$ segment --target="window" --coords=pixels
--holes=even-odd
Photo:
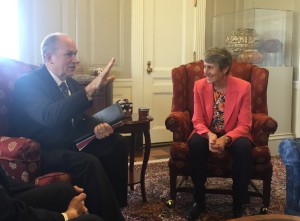
[[[19,57],[19,31],[18,4],[18,0],[0,0],[0,25],[2,32],[1,30],[0,41],[0,57],[9,57],[14,59],[18,59]]]

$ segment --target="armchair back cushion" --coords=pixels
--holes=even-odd
[[[10,104],[15,81],[23,74],[37,68],[37,66],[28,64],[23,62],[7,58],[0,58],[0,166],[2,166],[8,176],[25,183],[34,183],[41,185],[55,181],[62,180],[70,182],[70,177],[68,174],[60,173],[53,173],[40,177],[40,145],[36,141],[21,137],[10,137],[10,119],[14,116],[10,116]]]
[[[23,62],[10,59],[6,58],[0,58],[0,135],[9,135],[10,125],[9,118],[10,120],[10,103],[14,86],[14,84],[17,78],[23,74],[32,70],[37,67],[36,66],[24,63]]]

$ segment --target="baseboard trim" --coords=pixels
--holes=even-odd
[[[171,141],[169,142],[165,142],[157,143],[153,143],[151,144],[151,148],[162,147],[166,146],[170,146],[171,145]]]
[[[167,162],[169,159],[170,158],[166,158],[162,159],[150,160],[149,159],[148,164],[153,163]],[[137,161],[139,162],[135,162],[135,165],[140,165],[144,162],[141,161]]]

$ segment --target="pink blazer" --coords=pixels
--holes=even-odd
[[[251,101],[251,87],[250,83],[238,78],[229,75],[227,81],[226,98],[225,102],[224,117],[224,130],[226,131],[226,135],[231,137],[233,141],[242,136],[247,137],[252,141],[250,132],[252,124]],[[213,115],[213,107],[214,103],[213,96],[213,85],[207,82],[206,78],[194,82],[194,114],[192,120],[194,127],[194,131],[191,133],[197,133],[202,136],[205,133],[210,132],[209,127],[212,121]]]

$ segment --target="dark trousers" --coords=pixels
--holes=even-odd
[[[90,213],[96,214],[100,216],[105,220],[124,220],[119,207],[127,205],[127,189],[128,159],[126,141],[120,134],[114,134],[102,140],[94,139],[83,151],[79,152],[68,150],[58,150],[47,152],[42,152],[41,166],[43,173],[46,173],[54,171],[60,171],[69,173],[72,178],[72,184],[84,188],[86,195],[87,193],[86,205]]]
[[[251,153],[253,146],[252,142],[248,138],[240,137],[231,144],[225,151],[229,151],[233,157],[233,163],[232,167],[233,171],[233,184],[232,188],[233,194],[233,206],[239,206],[243,204],[249,203],[249,199],[248,188],[250,180],[252,157]],[[201,203],[205,202],[205,183],[207,179],[208,175],[208,158],[210,153],[208,144],[208,140],[199,135],[195,133],[191,137],[188,142],[190,154],[191,175],[192,181],[194,185],[194,198],[195,202]]]
[[[13,198],[24,202],[31,207],[44,209],[50,211],[61,213],[66,211],[70,202],[72,198],[78,194],[73,187],[66,183],[58,182],[47,185],[39,187],[36,187],[18,194],[14,195]],[[89,214],[85,215],[79,217],[71,220],[82,221],[103,221],[103,219],[98,216]]]
[[[79,217],[69,220],[71,221],[104,221],[103,219],[98,216],[91,214],[86,214],[84,215],[83,215]]]
[[[127,206],[127,193],[128,187],[127,189],[128,179],[128,145],[127,141],[124,137],[119,134],[113,134],[113,135],[103,140],[98,140],[96,139],[87,146],[83,151],[97,157],[100,161],[109,179],[116,196],[118,202],[120,207],[124,207]]]

